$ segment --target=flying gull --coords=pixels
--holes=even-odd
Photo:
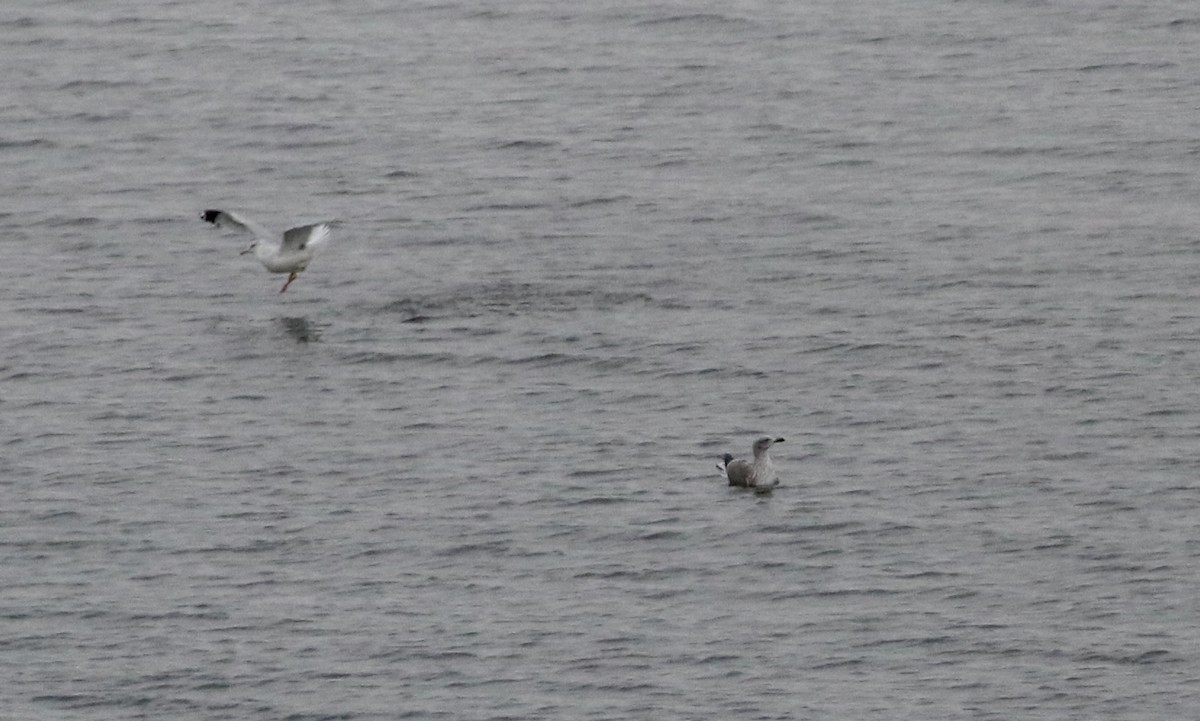
[[[279,273],[289,272],[289,276],[279,293],[284,292],[297,277],[298,273],[305,270],[317,251],[328,242],[331,232],[330,223],[324,222],[290,228],[283,233],[282,241],[277,240],[275,235],[258,224],[234,212],[208,208],[200,215],[203,220],[219,227],[228,226],[251,234],[256,238],[242,254],[254,253],[256,257],[269,271]]]

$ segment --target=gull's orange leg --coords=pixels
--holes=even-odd
[[[283,287],[281,288],[280,293],[285,292],[290,285],[298,276],[298,275],[295,271],[291,271],[289,276]]]

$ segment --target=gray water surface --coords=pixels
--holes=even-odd
[[[673,2],[165,3],[10,0],[0,11],[0,474],[0,714],[6,719],[1119,719],[1184,719],[1200,702],[1197,500],[1200,376],[1199,242],[1200,12],[1191,2]],[[197,216],[206,207],[238,209],[274,227],[338,218],[333,243],[289,289]],[[773,453],[784,487],[767,497],[727,488],[714,463],[766,434],[789,439]]]

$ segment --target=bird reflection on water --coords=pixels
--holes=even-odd
[[[300,343],[316,342],[320,340],[320,330],[317,324],[310,322],[307,317],[284,317],[278,319],[286,333]]]

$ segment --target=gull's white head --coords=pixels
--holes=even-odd
[[[753,447],[753,454],[755,458],[757,458],[764,454],[773,444],[784,442],[785,438],[777,438],[763,437],[754,442]]]

